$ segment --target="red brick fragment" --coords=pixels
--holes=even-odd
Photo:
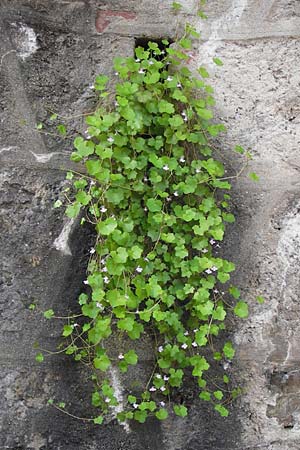
[[[98,33],[102,33],[107,27],[110,23],[112,17],[120,17],[127,20],[131,20],[135,19],[137,15],[135,13],[127,11],[102,10],[97,12],[97,14],[95,24],[96,29]]]

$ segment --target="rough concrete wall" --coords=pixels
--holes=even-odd
[[[0,81],[1,237],[2,270],[0,308],[1,317],[0,346],[0,449],[75,450],[161,449],[166,450],[252,450],[261,448],[271,450],[295,450],[300,448],[299,416],[300,408],[298,269],[300,258],[299,177],[299,97],[300,9],[298,0],[209,0],[206,9],[210,20],[200,24],[205,42],[195,50],[192,64],[204,63],[211,68],[217,101],[216,113],[228,126],[229,132],[218,141],[231,174],[239,164],[228,156],[231,147],[237,143],[251,149],[255,156],[251,169],[260,174],[261,182],[256,186],[244,175],[234,185],[233,202],[238,222],[229,229],[223,251],[239,268],[236,278],[247,298],[253,299],[256,294],[264,294],[267,300],[263,306],[253,304],[251,318],[242,325],[234,335],[238,350],[234,375],[245,386],[246,394],[234,406],[228,419],[220,419],[197,400],[196,390],[188,386],[188,398],[191,414],[188,420],[172,417],[162,424],[152,420],[147,426],[132,426],[129,434],[113,421],[104,427],[78,422],[46,405],[47,399],[54,396],[70,405],[70,409],[82,417],[88,415],[90,385],[82,368],[63,356],[48,359],[41,365],[35,364],[33,344],[37,340],[43,347],[52,348],[59,342],[60,324],[47,322],[27,308],[34,302],[42,310],[52,307],[60,314],[72,309],[83,279],[91,237],[89,231],[65,220],[62,214],[51,208],[64,182],[64,168],[70,166],[71,139],[36,133],[35,123],[46,120],[52,110],[70,118],[70,134],[85,127],[80,115],[94,106],[94,99],[89,86],[98,72],[110,73],[113,55],[132,53],[135,36],[158,37],[173,36],[176,26],[169,13],[171,1],[103,0],[80,1],[4,0],[0,5]],[[145,355],[141,377],[147,372],[147,354],[150,343],[145,338],[139,351]],[[184,14],[195,12],[195,0],[185,0]],[[223,59],[224,67],[217,70],[210,61],[214,55]]]

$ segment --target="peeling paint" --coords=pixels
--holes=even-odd
[[[3,147],[1,150],[0,148],[0,154],[6,152],[11,152],[19,150],[19,147],[15,146],[11,146],[7,147]]]
[[[30,153],[35,157],[36,161],[43,164],[49,162],[52,158],[54,156],[60,154],[65,154],[62,152],[42,153],[39,154],[35,153],[31,150],[30,149]],[[70,155],[66,153],[67,157],[68,156]]]
[[[201,47],[201,59],[208,65],[213,65],[212,58],[216,56],[216,51],[222,40],[222,35],[220,32],[223,28],[225,24],[237,25],[240,21],[246,8],[248,5],[248,0],[232,0],[231,6],[226,14],[213,21],[211,26],[212,30],[211,34],[209,38]]]
[[[30,56],[37,51],[39,47],[37,43],[37,38],[35,33],[33,29],[26,25],[21,25],[18,29],[20,36],[18,40],[19,47],[18,49],[18,53],[23,60],[24,60]]]
[[[115,416],[122,411],[123,411],[125,401],[123,393],[124,390],[121,383],[117,369],[113,367],[112,366],[110,370],[111,380],[112,386],[114,390],[114,394],[118,402],[117,406],[113,407],[114,413]],[[123,423],[122,424],[126,432],[129,433],[131,432],[130,427],[128,422],[127,421]]]
[[[54,248],[59,251],[60,251],[65,255],[72,255],[72,253],[69,246],[69,243],[68,243],[70,235],[72,231],[73,225],[75,221],[74,219],[69,219],[64,225],[62,230],[60,234],[55,240],[53,244]]]

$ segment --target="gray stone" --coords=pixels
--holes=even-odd
[[[300,261],[299,170],[300,114],[299,103],[299,50],[300,11],[297,0],[210,0],[205,8],[209,19],[204,23],[195,16],[196,4],[195,0],[184,0],[183,14],[176,19],[169,13],[171,1],[91,1],[3,0],[0,6],[0,124],[1,185],[0,190],[1,289],[0,306],[1,321],[0,340],[0,449],[23,450],[117,450],[121,449],[210,450],[296,450],[300,449],[299,346],[299,284],[298,269]],[[70,359],[62,355],[47,357],[41,366],[35,362],[35,341],[43,348],[55,349],[60,341],[61,323],[43,319],[42,311],[52,307],[60,315],[76,310],[76,298],[81,289],[90,247],[93,241],[92,230],[69,222],[60,211],[51,207],[63,190],[66,169],[72,167],[69,161],[74,133],[84,131],[84,114],[95,107],[95,98],[89,86],[100,71],[114,77],[111,65],[113,56],[132,54],[136,37],[175,37],[177,21],[180,27],[186,18],[203,31],[204,42],[194,48],[190,68],[203,64],[211,71],[216,100],[216,118],[226,124],[229,132],[216,141],[230,177],[239,171],[242,161],[230,151],[237,143],[252,151],[254,158],[244,173],[234,182],[232,200],[237,223],[229,227],[221,252],[236,263],[238,269],[234,278],[251,304],[250,320],[228,324],[238,349],[236,361],[227,369],[244,388],[245,394],[232,406],[230,418],[222,419],[198,399],[197,390],[190,382],[185,388],[185,398],[191,412],[188,421],[171,416],[166,422],[149,421],[146,426],[130,424],[129,434],[113,420],[101,428],[68,416],[47,405],[47,399],[54,398],[67,403],[69,411],[81,417],[91,417],[90,400],[92,385],[87,373]],[[143,366],[122,379],[114,378],[120,393],[149,374],[152,340],[146,336],[137,347]],[[56,123],[48,120],[52,111],[69,118],[68,134],[64,139],[56,134]],[[247,178],[247,171],[256,171],[262,180],[256,185]],[[222,68],[217,68],[211,60],[217,55],[225,62]],[[45,122],[49,134],[36,130],[36,123]],[[267,303],[258,306],[254,299],[256,295],[264,295]],[[118,341],[111,341],[111,348],[119,349]],[[36,304],[36,312],[29,309],[30,303]],[[222,373],[222,367],[216,367],[216,374]]]

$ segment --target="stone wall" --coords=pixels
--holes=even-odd
[[[220,419],[197,399],[196,390],[188,385],[188,400],[191,412],[188,421],[171,416],[164,424],[151,421],[146,426],[132,425],[129,432],[112,421],[103,428],[75,420],[46,405],[47,399],[53,397],[66,402],[70,410],[83,417],[89,416],[89,398],[91,386],[80,366],[63,356],[48,357],[41,366],[35,362],[35,341],[45,348],[54,348],[59,341],[60,323],[46,322],[39,312],[51,307],[59,314],[74,309],[75,299],[81,288],[91,240],[91,231],[65,219],[62,212],[51,208],[64,184],[65,169],[70,167],[69,156],[72,150],[72,134],[85,128],[82,115],[94,106],[96,100],[89,86],[99,72],[113,75],[111,64],[114,55],[132,55],[136,37],[173,37],[176,31],[176,24],[170,12],[171,1],[103,0],[2,0],[0,6],[0,134],[1,184],[0,193],[1,219],[0,376],[0,449],[21,450],[140,450],[144,449],[183,450],[299,450],[300,446],[300,308],[298,301],[300,250],[299,180],[300,100],[300,6],[298,0],[208,0],[205,10],[209,18],[205,23],[195,18],[196,0],[185,0],[182,14],[202,29],[203,43],[194,49],[191,67],[204,64],[210,69],[217,99],[216,114],[228,127],[228,133],[219,139],[218,144],[223,153],[229,175],[238,170],[239,161],[231,157],[230,149],[237,143],[249,148],[255,157],[248,169],[257,171],[261,180],[255,185],[244,174],[234,183],[233,204],[238,221],[229,228],[222,252],[238,266],[236,280],[251,305],[250,320],[231,325],[238,351],[233,366],[227,369],[245,388],[244,396],[233,406],[229,419]],[[36,123],[45,122],[50,132],[56,129],[48,120],[52,110],[68,118],[68,134],[66,138],[37,132]],[[143,366],[140,377],[147,373],[149,342],[146,338],[139,343]],[[260,293],[266,297],[265,305],[257,305],[253,299]],[[225,63],[221,69],[210,61],[216,55]],[[122,395],[122,380],[114,379]],[[31,303],[37,304],[37,312],[29,309]]]

